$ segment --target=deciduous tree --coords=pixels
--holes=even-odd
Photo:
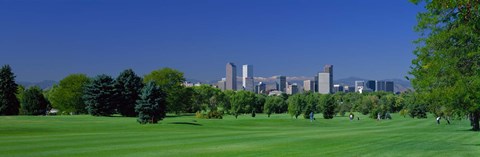
[[[334,98],[330,95],[326,94],[322,94],[320,100],[320,104],[322,107],[323,115],[324,119],[332,119],[334,117],[335,113],[335,107]]]
[[[418,23],[414,29],[422,36],[416,41],[418,47],[413,51],[417,58],[413,59],[410,73],[414,76],[411,80],[415,90],[421,94],[421,98],[429,105],[441,105],[451,111],[457,112],[459,116],[471,115],[473,124],[472,130],[479,131],[480,129],[479,121],[480,115],[480,10],[480,1],[476,0],[443,1],[421,0],[411,0],[414,4],[424,3],[426,11],[417,14]]]
[[[182,83],[185,81],[184,74],[181,72],[177,70],[169,68],[164,68],[162,69],[153,71],[149,74],[145,75],[144,80],[145,83],[152,81],[156,83],[160,88],[167,93],[167,111],[170,112],[178,114],[184,109],[186,104],[182,102],[178,102],[178,100],[182,100],[185,95],[181,95],[185,93],[183,89]]]
[[[238,115],[249,111],[246,110],[248,105],[254,104],[256,100],[255,101],[256,97],[255,94],[249,91],[239,91],[233,95],[231,99],[231,112],[229,113],[233,114],[237,119]]]
[[[302,94],[296,94],[289,97],[287,101],[288,105],[288,111],[290,115],[295,117],[296,118],[303,113],[306,107],[306,104],[304,98]]]
[[[47,97],[50,102],[52,107],[66,113],[82,114],[87,112],[85,103],[82,98],[86,85],[89,84],[90,80],[85,74],[71,74],[60,81],[58,85],[54,85],[50,90]]]

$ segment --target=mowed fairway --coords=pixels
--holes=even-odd
[[[135,118],[113,117],[73,116],[49,116],[29,117],[25,116],[7,117],[0,117],[0,157],[23,156],[33,157],[38,156],[132,156],[138,157],[149,156],[297,156],[480,156],[480,133],[468,131],[470,127],[467,120],[453,121],[453,125],[446,125],[443,120],[441,125],[437,125],[433,117],[426,119],[417,119],[405,118],[394,115],[393,120],[385,120],[378,122],[361,115],[360,120],[349,121],[347,117],[336,117],[331,120],[324,120],[317,114],[317,120],[313,122],[303,119],[293,119],[285,115],[272,115],[271,119],[259,114],[255,119],[245,114],[237,119],[229,115],[222,120],[213,120],[197,119],[193,116],[169,117],[156,125],[141,125],[137,123]]]

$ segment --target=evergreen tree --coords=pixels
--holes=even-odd
[[[15,77],[9,65],[4,65],[0,70],[0,115],[18,115],[19,113],[20,104],[16,96],[17,90],[17,86],[18,86],[15,82]]]
[[[27,115],[45,115],[47,110],[48,102],[43,94],[42,90],[39,87],[35,86],[31,87],[24,91],[21,101],[21,113]]]
[[[140,97],[136,104],[135,109],[135,110],[138,114],[138,119],[137,121],[142,124],[151,123],[156,123],[166,117],[166,95],[154,82],[150,82],[146,84],[146,85],[141,91]]]
[[[142,78],[136,75],[132,69],[129,69],[124,71],[120,74],[116,80],[115,87],[119,94],[118,101],[119,99],[117,109],[120,114],[124,116],[133,117],[137,116],[135,109],[136,102],[139,98],[139,95],[143,87]]]
[[[90,82],[86,87],[85,92],[83,97],[89,114],[96,116],[108,116],[112,115],[115,111],[118,95],[114,87],[115,82],[110,76],[104,75],[99,75]]]

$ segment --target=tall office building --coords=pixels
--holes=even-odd
[[[377,90],[376,89],[376,81],[374,80],[369,80],[367,81],[366,82],[366,87],[372,90],[373,91]]]
[[[230,63],[229,61],[226,66],[226,90],[237,90],[237,78],[236,67],[234,63]]]
[[[286,94],[286,87],[287,83],[286,80],[286,76],[277,76],[277,83],[276,81],[277,85],[277,90],[282,91],[280,92],[285,92]]]
[[[242,81],[243,89],[249,91],[253,92],[254,90],[254,83],[253,70],[253,66],[251,65],[243,65],[243,72]]]
[[[318,75],[319,74],[315,75],[313,83],[314,84],[313,87],[314,87],[313,90],[314,93],[318,93]]]
[[[333,65],[325,65],[324,68],[324,73],[329,73],[329,81],[330,89],[330,93],[333,93]]]
[[[299,93],[298,92],[298,85],[295,83],[288,85],[287,90],[287,92],[286,93],[291,95]]]
[[[257,91],[254,93],[261,94],[266,94],[267,90],[266,88],[266,84],[262,82],[259,82],[258,86],[257,84],[256,87],[255,91]]]
[[[381,91],[386,91],[386,82],[384,81],[378,81],[377,79],[376,84],[375,92],[376,90],[376,92]]]
[[[384,91],[388,92],[392,92],[393,94],[394,90],[394,82],[392,81],[386,81],[385,84],[386,90]]]
[[[324,70],[323,72],[318,74],[318,84],[317,82],[318,88],[318,93],[325,94],[329,94],[333,93],[333,65],[326,65],[324,66]]]
[[[363,81],[355,81],[355,92],[359,92],[359,91],[364,89],[365,87],[365,82]]]
[[[318,93],[323,94],[329,94],[333,93],[333,87],[331,87],[330,82],[330,74],[328,73],[319,73],[318,76]]]
[[[314,85],[312,80],[305,80],[303,84],[304,90],[306,92],[314,92]]]

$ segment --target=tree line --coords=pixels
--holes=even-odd
[[[349,93],[321,94],[308,92],[300,94],[290,95],[284,94],[271,96],[245,91],[222,91],[210,85],[204,85],[192,87],[186,87],[181,84],[185,81],[182,72],[169,68],[165,68],[153,71],[142,78],[131,69],[124,70],[115,78],[104,74],[91,78],[83,74],[71,74],[49,89],[44,91],[38,87],[25,88],[16,84],[10,66],[4,65],[0,72],[0,115],[43,115],[53,108],[59,110],[59,114],[90,114],[96,116],[110,116],[116,114],[128,117],[138,117],[139,123],[155,123],[165,118],[166,113],[180,114],[185,113],[196,113],[197,118],[222,118],[225,113],[237,117],[243,114],[250,114],[254,117],[256,113],[266,113],[270,118],[270,114],[282,114],[287,113],[296,118],[301,117],[308,118],[309,113],[321,113],[324,119],[330,119],[336,116],[344,116],[353,112],[358,112],[373,118],[379,116],[384,119],[390,113],[399,113],[404,116],[409,116],[415,118],[427,118],[427,112],[431,112],[436,116],[451,116],[454,112],[427,101],[423,93],[409,91],[397,95],[385,92],[359,93]]]
[[[399,112],[403,115],[425,119],[428,106],[417,103],[413,91],[396,95],[392,93],[378,92],[364,94],[354,93],[319,94],[310,92],[292,95],[283,94],[274,96],[269,96],[246,91],[222,91],[210,85],[205,85],[190,87],[186,87],[181,84],[185,81],[182,72],[169,68],[165,68],[153,71],[142,78],[131,69],[124,70],[115,78],[104,74],[91,78],[83,74],[71,74],[49,89],[44,91],[37,87],[25,88],[16,84],[10,66],[4,65],[1,71],[1,115],[43,115],[53,108],[59,110],[59,114],[90,114],[94,116],[110,116],[116,114],[128,117],[139,117],[138,122],[143,123],[155,123],[165,118],[166,113],[180,114],[185,113],[195,113],[198,118],[222,118],[225,113],[237,117],[243,114],[250,114],[254,117],[256,113],[266,113],[270,118],[270,114],[282,114],[287,113],[296,118],[300,116],[307,118],[310,112],[321,113],[325,119],[330,119],[337,115],[342,117],[351,112],[359,112],[372,118],[389,113]]]

